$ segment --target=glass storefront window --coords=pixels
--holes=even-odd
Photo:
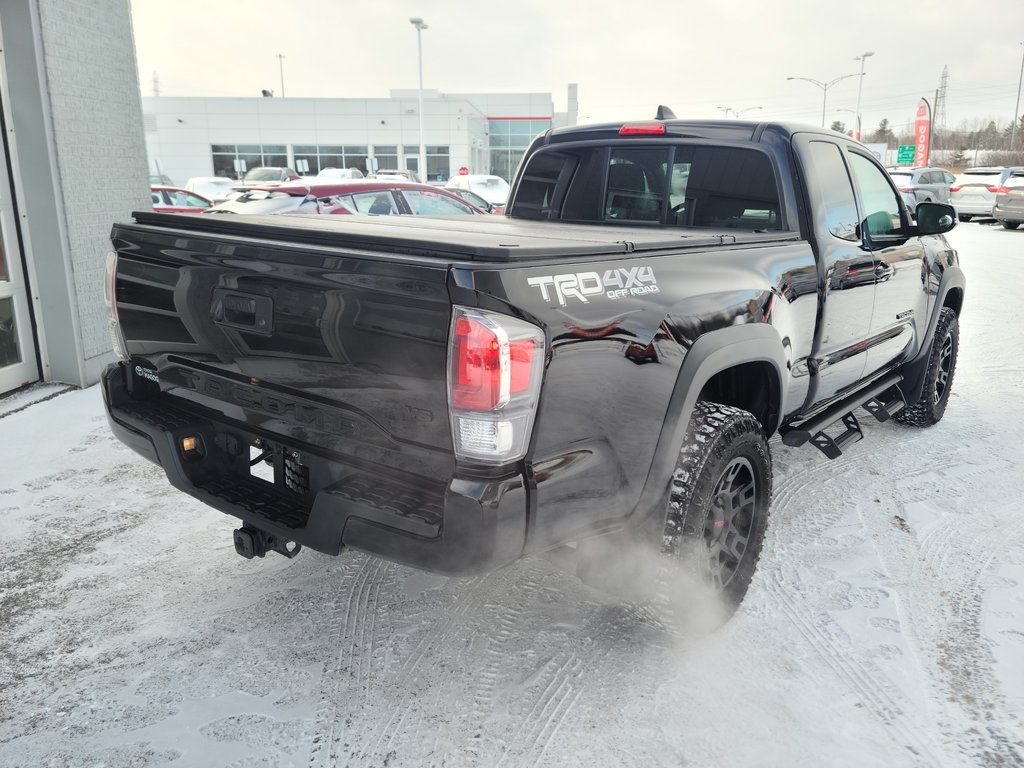
[[[0,368],[22,362],[22,358],[18,346],[17,328],[15,323],[13,298],[0,298]]]

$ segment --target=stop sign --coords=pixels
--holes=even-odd
[[[461,166],[458,171],[459,175],[468,175],[469,171],[468,167],[464,166]]]

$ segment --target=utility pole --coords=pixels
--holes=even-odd
[[[1011,127],[1010,145],[1009,150],[1013,151],[1014,145],[1014,141],[1017,123],[1019,122],[1019,116],[1021,89],[1021,85],[1024,80],[1024,52],[1022,52],[1022,56],[1021,69],[1019,77],[1017,97]],[[1024,46],[1024,41],[1019,45]]]
[[[279,60],[280,85],[281,89],[281,97],[283,98],[285,95],[285,91],[283,69],[283,60],[286,55],[279,53],[275,55]]]
[[[864,72],[865,59],[874,55],[873,51],[863,52],[860,56],[854,58],[855,61],[860,61],[860,68],[856,109],[856,140],[861,142],[861,100]],[[823,117],[823,128],[824,126],[824,115]]]

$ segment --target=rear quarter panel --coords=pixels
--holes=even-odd
[[[453,269],[450,288],[453,302],[471,304],[524,317],[544,328],[550,348],[530,457],[535,488],[529,547],[537,550],[574,537],[581,532],[611,526],[633,512],[644,489],[684,358],[696,339],[717,329],[752,323],[771,324],[794,372],[782,399],[798,408],[807,392],[807,376],[799,374],[810,349],[815,323],[817,280],[814,256],[807,242],[655,255],[508,269]],[[574,276],[590,293],[556,290],[559,275]]]

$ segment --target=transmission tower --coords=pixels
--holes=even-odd
[[[948,82],[948,66],[944,66],[941,77],[936,99],[936,122],[938,126],[944,126],[946,121],[946,105]]]

